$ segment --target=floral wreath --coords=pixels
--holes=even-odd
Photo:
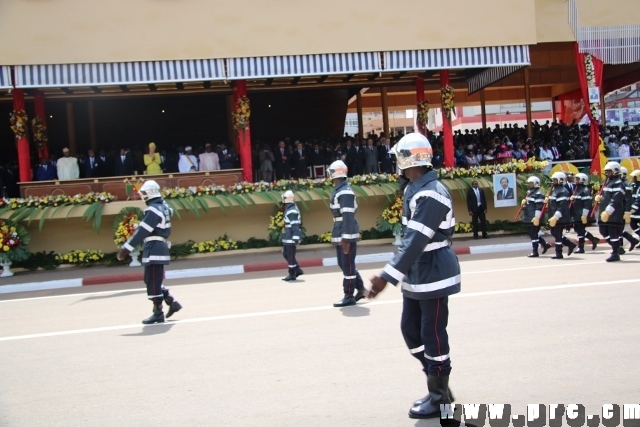
[[[235,113],[232,113],[234,130],[238,131],[245,130],[249,127],[249,121],[251,112],[250,109],[250,102],[247,96],[243,96],[238,99],[236,103]]]
[[[422,127],[426,128],[428,124],[428,122],[429,116],[428,118],[429,110],[429,104],[427,100],[423,100],[418,104],[417,113],[417,118],[418,122]]]
[[[26,260],[29,256],[28,245],[30,241],[30,236],[25,227],[17,223],[5,220],[0,220],[0,258],[4,261],[21,261]]]
[[[454,100],[454,90],[452,86],[446,85],[441,89],[441,93],[442,107],[444,109],[446,116],[450,121],[452,113],[455,107]]]
[[[395,235],[400,234],[402,227],[403,204],[404,202],[403,193],[399,191],[383,211],[377,222],[377,229],[381,232],[391,231]]]
[[[26,135],[28,123],[28,118],[26,113],[24,109],[19,110],[13,110],[10,114],[10,119],[11,129],[14,133],[17,139],[24,137]]]
[[[595,70],[593,62],[593,57],[589,54],[585,54],[584,58],[587,84],[588,88],[597,87],[595,79]],[[589,105],[591,113],[591,117],[595,120],[599,120],[600,116],[600,102],[593,103],[589,102]]]
[[[31,123],[32,127],[33,138],[35,142],[44,143],[48,142],[47,129],[43,123],[40,117],[37,116],[32,119]]]
[[[113,227],[114,235],[114,242],[117,247],[121,247],[135,232],[143,216],[143,212],[139,208],[133,207],[124,207],[115,218]]]

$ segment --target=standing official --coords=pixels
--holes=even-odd
[[[364,172],[367,174],[374,174],[378,173],[378,148],[373,145],[373,141],[370,137],[367,141],[367,145],[364,150],[364,162],[365,168]]]
[[[182,309],[182,305],[174,299],[163,285],[164,273],[164,266],[170,263],[170,244],[167,240],[171,233],[171,218],[173,211],[162,198],[159,185],[154,180],[146,180],[139,190],[140,197],[147,205],[142,219],[135,233],[120,249],[117,258],[122,260],[139,245],[144,242],[142,260],[144,267],[144,281],[146,285],[148,298],[153,302],[153,315],[141,322],[145,324],[163,323],[165,319],[162,306],[163,300],[169,307],[166,318],[170,317],[176,312]]]
[[[620,164],[616,162],[608,162],[604,168],[607,179],[604,185],[602,195],[597,195],[595,199],[598,204],[598,212],[601,222],[599,225],[599,230],[604,239],[608,241],[612,248],[611,256],[606,259],[607,262],[614,262],[620,260],[619,251],[621,244],[621,236],[624,226],[624,219],[625,187],[620,177]]]
[[[338,160],[331,164],[327,172],[335,187],[330,199],[330,207],[333,217],[332,241],[336,246],[336,252],[338,264],[343,273],[343,286],[344,296],[342,300],[333,304],[334,308],[355,305],[357,301],[363,298],[365,290],[362,279],[355,265],[355,260],[357,249],[357,242],[359,238],[359,225],[355,218],[358,207],[355,194],[347,181],[348,169],[344,162]],[[359,290],[354,297],[355,289]]]
[[[432,148],[427,138],[418,133],[409,133],[398,142],[396,150],[398,167],[410,181],[404,193],[402,244],[391,262],[386,265],[380,274],[371,279],[372,287],[367,293],[368,298],[373,298],[384,289],[388,281],[394,285],[400,283],[403,295],[403,306],[401,329],[410,353],[420,361],[427,376],[428,395],[415,402],[409,413],[410,418],[428,418],[441,416],[441,406],[452,403],[448,385],[451,367],[447,329],[448,319],[448,296],[460,292],[461,284],[461,274],[458,259],[450,245],[455,226],[451,197],[446,189],[437,179],[437,173],[432,167]]]
[[[482,232],[482,238],[488,239],[486,222],[487,204],[485,195],[483,190],[479,188],[478,181],[473,179],[472,184],[472,188],[467,191],[467,205],[469,214],[472,218],[473,234],[474,240],[479,238],[478,234],[479,222]]]
[[[546,253],[550,246],[540,235],[540,221],[545,200],[545,196],[540,189],[540,179],[534,176],[530,176],[527,181],[529,188],[526,197],[522,200],[521,204],[523,208],[523,224],[525,225],[532,244],[533,252],[527,256],[531,258],[539,256],[539,245],[542,245],[542,254]]]
[[[627,169],[621,166],[620,171],[620,177],[625,188],[624,211],[624,222],[629,225],[631,218],[631,210],[634,200],[633,196],[634,192],[634,182],[627,182]],[[632,251],[640,242],[640,240],[636,239],[632,234],[625,230],[623,225],[622,237],[630,242],[629,251]],[[619,251],[621,255],[625,253],[622,240]]]
[[[78,179],[80,173],[78,159],[70,155],[70,151],[66,146],[63,150],[63,157],[57,160],[57,175],[59,180],[73,180]]]
[[[640,170],[634,170],[631,174],[633,186],[634,186],[633,201],[630,212],[630,225],[632,230],[640,237],[640,183],[638,182],[638,178],[640,175]]]
[[[288,264],[288,275],[281,280],[288,281],[296,280],[298,276],[305,274],[299,266],[296,259],[296,250],[301,240],[301,214],[295,202],[295,195],[291,190],[287,190],[281,196],[282,202],[285,206],[284,216],[285,229],[282,237],[283,251],[283,255]]]
[[[585,229],[588,222],[588,218],[592,205],[592,198],[591,191],[587,184],[588,182],[588,175],[579,172],[575,177],[577,178],[576,189],[570,199],[570,213],[572,222],[578,238],[578,247],[575,253],[585,253],[584,249],[585,237],[591,241],[592,245],[592,250],[595,250],[600,240]]]
[[[565,185],[566,175],[562,172],[556,172],[552,175],[553,187],[551,193],[548,198],[549,214],[549,218],[548,222],[551,228],[550,231],[555,240],[555,255],[550,259],[563,259],[563,245],[568,246],[568,255],[571,255],[577,246],[576,244],[563,235],[563,231],[567,223],[570,222],[569,207],[570,195]]]

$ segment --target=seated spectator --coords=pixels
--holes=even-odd
[[[476,157],[471,150],[467,150],[465,155],[466,165],[469,167],[474,166],[478,166],[478,161]]]

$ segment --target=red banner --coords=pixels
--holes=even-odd
[[[46,116],[44,94],[37,90],[34,96],[35,106],[35,116],[40,118],[42,124],[46,129]],[[38,157],[41,158],[49,159],[49,151],[48,142],[42,142],[37,146],[38,153]]]
[[[31,181],[31,164],[29,146],[29,142],[26,136],[21,137],[16,139],[18,159],[19,174],[20,182],[27,182]],[[25,110],[25,102],[23,89],[13,89],[13,109],[16,111]]]
[[[454,167],[455,163],[453,141],[453,134],[451,122],[445,111],[444,106],[442,106],[443,134],[443,145],[444,167]],[[449,70],[440,70],[440,83],[442,89],[450,84]]]
[[[253,182],[252,156],[251,151],[251,144],[250,125],[245,130],[237,130],[237,152],[240,158],[240,164],[243,171],[243,181]],[[234,81],[233,88],[234,113],[237,106],[239,98],[247,97],[246,80]]]

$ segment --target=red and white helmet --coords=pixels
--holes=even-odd
[[[146,202],[149,200],[162,197],[160,186],[158,185],[156,181],[152,180],[146,180],[138,191],[138,192],[142,200]]]
[[[431,162],[433,155],[433,150],[427,138],[423,135],[419,133],[410,133],[401,138],[400,140],[395,146],[395,152],[397,159],[398,168],[402,170],[413,167],[424,166],[432,166]]]
[[[327,174],[328,178],[332,179],[341,178],[347,178],[348,169],[345,163],[341,160],[337,160],[332,163],[327,170]]]

